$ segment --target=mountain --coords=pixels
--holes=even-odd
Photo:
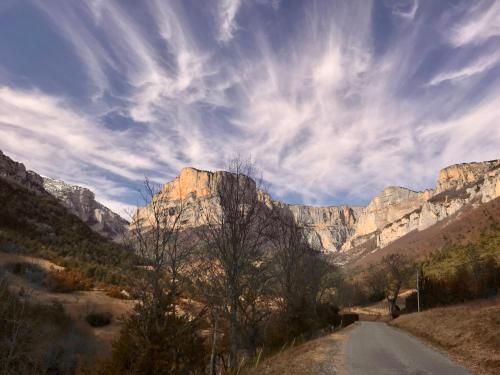
[[[52,179],[48,177],[43,177],[43,185],[45,190],[62,202],[67,209],[78,217],[95,231],[108,238],[118,240],[127,230],[129,223],[124,219],[94,199],[96,195],[89,189],[74,185],[70,185],[60,180]]]
[[[354,206],[345,206],[315,207],[303,205],[291,205],[278,201],[273,200],[266,192],[258,191],[261,200],[266,203],[269,207],[274,206],[292,215],[299,226],[305,229],[310,243],[316,248],[326,252],[339,250],[346,240],[354,234],[355,225],[363,208]],[[165,184],[159,194],[175,204],[183,200],[190,201],[194,209],[186,219],[184,225],[191,226],[201,225],[199,219],[203,205],[216,204],[211,193],[216,187],[219,181],[230,176],[229,172],[222,171],[210,172],[188,167],[181,170],[180,174],[172,181]],[[147,206],[136,211],[136,217],[140,218],[151,215]]]
[[[355,253],[380,249],[411,232],[424,230],[468,206],[476,207],[492,200],[500,195],[500,160],[469,163],[453,165],[441,170],[436,187],[419,192],[402,187],[387,187],[369,203],[368,207],[347,206],[316,207],[304,205],[290,205],[273,199],[266,193],[259,191],[262,200],[269,206],[275,206],[293,215],[296,223],[306,231],[310,243],[316,248],[328,253],[337,251]],[[185,223],[188,227],[200,225],[199,220],[202,207],[208,204],[216,204],[211,197],[211,193],[221,179],[227,178],[229,172],[220,171],[212,172],[190,168],[183,168],[179,175],[172,181],[165,184],[160,194],[175,203],[184,200],[191,201],[195,209]],[[145,207],[137,210],[138,217],[147,216],[149,208]]]
[[[27,171],[25,167],[22,163],[16,162],[11,159],[7,156],[0,150],[0,177],[6,181],[15,183],[21,185],[25,187],[31,191],[40,194],[47,194],[44,188],[43,183],[43,178],[39,175],[32,171]]]
[[[127,271],[133,268],[134,256],[121,245],[110,240],[93,230],[77,216],[70,212],[62,203],[43,188],[43,179],[36,173],[26,171],[23,164],[15,162],[0,152],[0,252],[19,254],[26,254],[51,260],[61,265],[81,271],[85,277],[98,281],[114,284],[122,282]]]
[[[343,251],[335,254],[334,261],[341,264],[347,264],[353,267],[363,267],[379,263],[384,256],[395,253],[404,254],[411,258],[424,258],[435,251],[449,247],[457,247],[472,244],[479,244],[480,248],[485,248],[483,241],[490,243],[493,237],[497,237],[500,229],[500,196],[488,202],[477,206],[469,205],[424,230],[415,230],[395,240],[386,246],[381,248],[375,247],[373,243],[367,242],[353,248],[348,251]]]
[[[50,194],[59,200],[70,212],[78,217],[91,228],[98,233],[109,239],[118,239],[128,229],[128,222],[112,211],[100,203],[96,201],[94,193],[87,189],[82,187],[67,184],[62,181],[52,179],[47,177],[43,177],[32,171],[27,171],[24,165],[13,160],[0,151],[0,177],[6,181],[18,184],[28,189],[32,192],[41,195],[45,195]]]
[[[350,251],[362,248],[373,250],[382,248],[413,231],[422,231],[469,206],[476,207],[491,201],[500,196],[500,160],[466,163],[449,166],[441,170],[435,189],[421,192],[414,192],[404,188],[391,187],[384,190],[381,194],[374,198],[361,214],[355,228],[355,233],[342,247],[342,251]]]
[[[469,206],[477,207],[500,196],[500,159],[490,161],[466,163],[449,166],[440,171],[435,188],[419,192],[402,187],[387,187],[365,207],[343,205],[341,206],[319,207],[303,205],[291,205],[272,199],[266,192],[258,191],[260,198],[267,205],[277,207],[293,216],[297,224],[304,229],[311,244],[316,248],[326,253],[341,252],[348,252],[352,255],[383,248],[400,238],[415,231],[422,231],[451,216]],[[118,215],[95,200],[95,196],[90,190],[77,186],[69,185],[61,181],[41,177],[34,172],[26,171],[24,165],[15,162],[0,152],[0,176],[20,184],[39,194],[51,194],[59,200],[72,212],[100,234],[115,240],[129,224]],[[180,174],[172,181],[165,184],[160,193],[174,203],[184,200],[190,201],[195,209],[185,220],[185,226],[200,226],[199,219],[203,205],[215,204],[211,193],[220,181],[228,176],[229,172],[222,171],[210,172],[189,167],[181,170]],[[149,215],[147,206],[136,211],[137,217]]]

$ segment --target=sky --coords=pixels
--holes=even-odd
[[[433,187],[440,169],[451,164],[500,158],[500,1],[368,0],[323,1],[265,0],[119,0],[52,0],[48,1],[2,0],[0,4],[0,150],[38,173],[92,189],[99,200],[121,214],[138,203],[138,192],[145,175],[160,185],[174,178],[185,165],[208,170],[224,169],[233,156],[251,157],[259,168],[273,198],[287,202],[317,205],[366,204],[386,186],[394,185],[419,190]]]

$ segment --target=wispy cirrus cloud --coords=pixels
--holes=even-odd
[[[237,29],[236,17],[238,10],[241,5],[241,0],[218,0],[217,12],[219,16],[219,34],[218,39],[223,42],[226,42],[233,38],[232,37]]]
[[[65,88],[54,75],[55,93],[35,87],[27,88],[7,80],[0,69],[0,148],[41,173],[91,187],[100,199],[119,209],[135,203],[134,192],[146,174],[159,183],[172,178],[186,165],[207,169],[224,169],[227,159],[235,154],[252,155],[260,167],[274,197],[285,200],[318,204],[365,203],[386,185],[404,185],[417,189],[432,186],[439,168],[453,163],[497,158],[500,144],[497,61],[500,56],[492,52],[499,46],[493,35],[481,29],[486,19],[494,19],[496,4],[484,3],[469,12],[454,6],[434,8],[436,4],[407,1],[389,4],[363,1],[307,2],[295,7],[286,2],[240,1],[213,1],[194,7],[189,2],[149,0],[143,8],[110,0],[80,3],[34,2],[45,22],[60,35],[80,63],[86,76],[74,78],[83,85],[81,96],[64,96]],[[427,23],[435,21],[436,29],[429,28]],[[9,68],[10,77],[17,72]]]
[[[465,66],[455,70],[440,73],[435,76],[431,80],[428,84],[430,86],[438,85],[444,82],[454,82],[466,79],[479,74],[486,72],[500,63],[500,52],[493,52],[482,57]]]
[[[490,38],[500,36],[500,3],[497,1],[480,1],[472,4],[468,4],[468,10],[462,20],[460,20],[456,26],[455,24],[449,37],[450,42],[457,47],[472,43],[480,43]]]

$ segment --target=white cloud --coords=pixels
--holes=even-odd
[[[220,33],[209,46],[185,13],[182,3],[150,1],[146,13],[152,18],[147,30],[118,2],[93,1],[77,19],[75,8],[52,8],[52,3],[41,3],[73,47],[100,93],[114,91],[107,74],[114,71],[128,88],[125,92],[114,93],[119,103],[94,102],[95,107],[77,109],[66,100],[36,91],[28,91],[5,87],[0,89],[0,148],[39,172],[92,188],[100,201],[120,210],[125,192],[121,183],[139,182],[149,172],[159,184],[172,177],[186,164],[205,169],[224,168],[226,159],[234,154],[253,155],[277,198],[294,194],[309,203],[325,204],[334,200],[367,200],[386,185],[406,185],[412,188],[431,187],[439,168],[451,163],[496,158],[500,142],[497,105],[498,89],[478,95],[474,107],[464,102],[464,98],[477,88],[466,79],[492,68],[497,63],[498,55],[479,57],[468,64],[442,64],[462,68],[442,70],[428,84],[462,80],[461,90],[442,91],[437,97],[432,90],[421,90],[425,83],[414,80],[416,71],[436,45],[420,39],[428,27],[417,19],[394,33],[384,54],[375,48],[371,2],[342,2],[322,7],[310,7],[286,30],[289,41],[277,49],[264,25],[258,27],[245,49],[216,43],[231,40],[237,30],[236,19],[241,2],[225,2],[215,9]],[[142,123],[143,129],[111,130],[101,123],[99,114],[114,111]],[[415,1],[412,7],[399,8],[399,16],[414,19],[419,5]],[[226,48],[231,56],[217,55],[217,48]],[[463,25],[473,22],[468,13]]]
[[[488,54],[481,57],[475,61],[468,65],[459,69],[446,72],[440,73],[430,80],[428,84],[430,86],[435,86],[447,81],[460,81],[487,71],[497,65],[500,61],[500,53],[496,52],[498,53]]]
[[[219,35],[218,37],[221,42],[227,42],[233,38],[234,33],[237,29],[237,25],[236,20],[237,13],[241,5],[241,0],[218,0],[218,4],[217,8],[219,20]]]
[[[469,44],[478,44],[494,36],[500,36],[500,2],[496,1],[489,1],[489,6],[484,6],[485,2],[480,3],[470,7],[470,10],[466,17],[459,22],[453,29],[450,38],[450,43],[456,47],[463,46]]]
[[[100,199],[104,199],[122,194],[125,190],[116,183],[99,174],[113,174],[125,179],[139,180],[143,178],[142,170],[156,167],[154,163],[147,155],[131,154],[129,148],[130,139],[124,134],[119,137],[71,109],[60,99],[35,91],[23,91],[5,87],[0,87],[0,138],[2,142],[2,149],[15,159],[24,163],[30,168],[42,174],[55,178],[60,178],[68,182],[92,188]],[[98,168],[104,172],[99,172]]]

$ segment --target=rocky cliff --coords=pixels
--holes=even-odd
[[[290,212],[298,225],[305,230],[311,245],[325,252],[340,250],[346,251],[362,245],[374,249],[383,247],[410,232],[416,230],[422,230],[455,213],[467,205],[479,205],[500,196],[500,160],[478,163],[469,163],[454,165],[441,170],[435,190],[431,189],[420,192],[401,187],[387,187],[369,203],[367,207],[346,206],[316,207],[301,205],[292,205],[272,200],[270,196],[262,192],[259,193],[268,206],[276,206]],[[228,172],[219,171],[215,172],[202,171],[194,168],[184,168],[174,180],[164,185],[160,194],[172,202],[190,201],[195,210],[184,219],[187,225],[195,226],[200,224],[198,220],[203,206],[207,204],[217,204],[211,199],[212,193],[219,181],[227,176]],[[148,215],[148,207],[137,211],[139,217]]]
[[[297,224],[305,229],[310,242],[314,247],[326,252],[339,250],[342,245],[354,232],[354,227],[363,208],[346,206],[316,207],[301,205],[289,205],[283,202],[275,201],[266,193],[258,191],[259,197],[269,207],[277,207],[292,214]],[[212,193],[221,179],[228,178],[229,172],[220,171],[214,172],[204,171],[193,168],[184,168],[174,180],[164,185],[160,193],[166,200],[171,201],[173,206],[182,201],[190,202],[192,209],[183,219],[185,226],[195,226],[200,225],[200,217],[203,206],[209,204],[217,204],[212,198]],[[151,214],[147,206],[136,211],[136,218],[147,218]]]
[[[128,222],[112,211],[108,208],[96,201],[94,193],[87,189],[77,186],[68,185],[61,181],[43,177],[32,171],[28,171],[23,164],[12,160],[0,150],[0,177],[10,183],[14,183],[22,186],[28,189],[35,194],[50,194],[59,200],[68,210],[79,218],[97,232],[110,239],[118,239],[124,231],[128,229]]]
[[[355,226],[363,209],[362,207],[339,206],[321,207],[317,207],[302,205],[292,205],[282,204],[289,209],[298,225],[306,230],[309,241],[313,247],[327,252],[339,250],[346,240],[353,235]]]
[[[22,163],[16,162],[4,154],[0,150],[0,177],[10,182],[14,182],[27,188],[34,192],[41,194],[46,194],[43,185],[43,178],[39,175],[32,171],[27,171],[25,167]]]
[[[72,213],[78,217],[95,231],[110,239],[119,240],[121,235],[128,229],[128,222],[105,206],[95,200],[95,196],[93,192],[88,189],[78,186],[66,184],[62,181],[53,179],[47,177],[43,177],[43,185],[46,191],[47,191],[56,198]]]
[[[355,234],[341,247],[344,252],[369,243],[372,249],[381,248],[412,231],[421,231],[450,216],[467,206],[476,206],[491,201],[500,195],[500,160],[478,163],[468,163],[453,165],[441,170],[435,189],[422,192],[415,192],[402,188],[387,188],[369,204],[361,214],[355,228]]]

